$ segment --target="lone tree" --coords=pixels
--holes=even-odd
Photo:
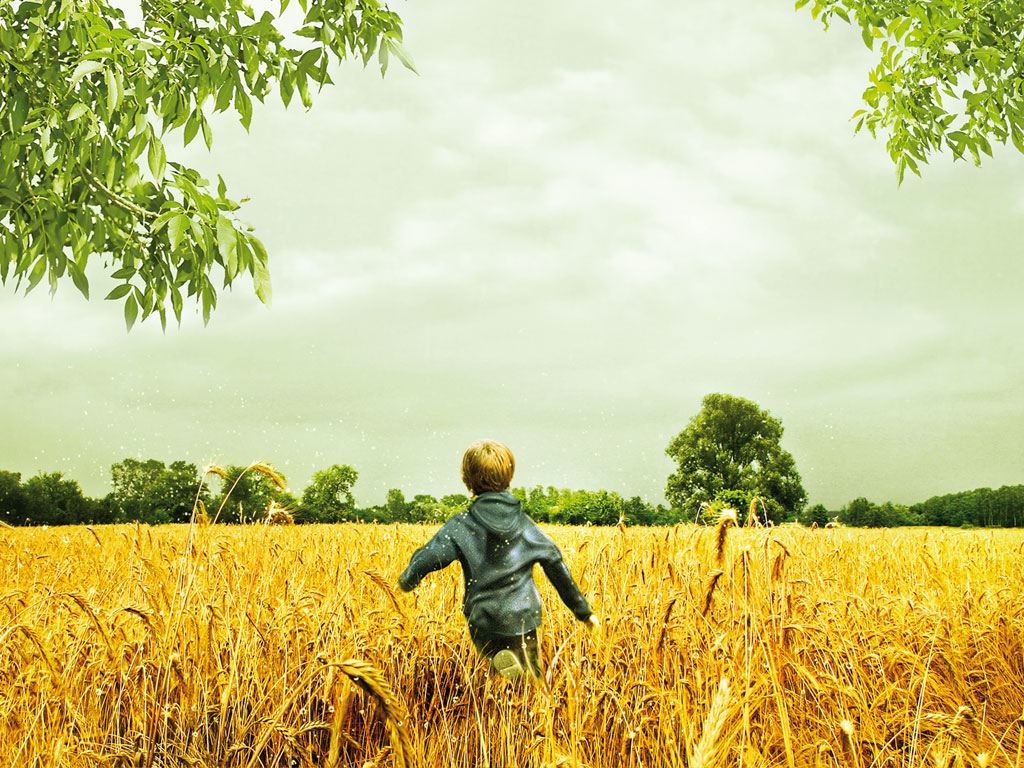
[[[881,131],[887,138],[887,147],[901,183],[907,169],[920,176],[919,164],[927,162],[934,153],[949,149],[955,161],[969,155],[977,166],[983,154],[992,157],[991,141],[1011,142],[1024,153],[1024,56],[1020,31],[1024,29],[1024,3],[1012,0],[797,0],[797,9],[808,6],[813,17],[827,26],[836,18],[859,27],[866,46],[879,52],[878,62],[869,73],[869,83],[862,96],[866,107],[853,113],[856,131],[866,127],[874,137]]]
[[[783,431],[782,423],[750,400],[727,394],[708,394],[703,400],[701,410],[670,443],[665,452],[678,464],[678,470],[668,477],[666,496],[671,505],[692,518],[703,502],[710,501],[729,491],[741,491],[747,496],[757,495],[765,501],[769,517],[775,522],[792,517],[802,509],[807,497],[793,458],[780,444]]]
[[[254,106],[276,90],[286,107],[295,95],[310,108],[312,87],[330,83],[330,62],[357,55],[365,64],[377,55],[383,74],[392,55],[413,68],[403,48],[400,17],[379,0],[295,0],[302,12],[296,25],[283,22],[290,0],[258,15],[245,0],[141,0],[141,21],[130,20],[109,0],[61,2],[0,1],[0,279],[15,278],[30,290],[46,278],[52,291],[67,277],[88,298],[87,262],[100,255],[117,285],[106,298],[122,301],[127,327],[155,312],[165,325],[168,304],[179,322],[185,297],[193,297],[207,321],[218,297],[214,279],[222,274],[225,288],[244,272],[251,275],[258,298],[269,302],[270,284],[265,247],[235,216],[240,204],[229,197],[222,177],[213,185],[197,171],[167,157],[166,140],[177,131],[186,146],[201,134],[208,148],[213,145],[209,113],[233,110],[248,130]]]

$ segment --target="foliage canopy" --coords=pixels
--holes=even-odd
[[[214,185],[197,171],[169,158],[165,143],[177,132],[186,146],[199,136],[212,147],[211,113],[233,110],[248,130],[255,100],[262,101],[276,89],[286,107],[296,95],[309,109],[312,87],[330,83],[330,63],[357,55],[366,64],[376,55],[384,72],[392,55],[413,67],[402,46],[401,18],[377,0],[295,0],[302,13],[292,29],[284,16],[291,0],[258,14],[245,0],[141,0],[141,22],[132,21],[108,0],[16,1],[0,2],[0,279],[25,282],[29,291],[45,279],[53,292],[67,277],[88,298],[87,262],[98,255],[117,284],[106,298],[122,301],[127,327],[155,312],[166,325],[168,306],[180,322],[184,299],[193,298],[207,321],[218,300],[215,277],[222,275],[225,288],[243,274],[251,275],[258,298],[267,303],[271,293],[267,253],[259,239],[235,217],[240,203],[230,198],[221,176]]]
[[[728,394],[710,394],[704,397],[701,410],[670,443],[665,452],[678,464],[678,469],[668,479],[665,496],[671,505],[691,515],[704,503],[718,498],[723,492],[738,491],[764,498],[770,517],[776,521],[792,517],[803,508],[806,496],[792,456],[781,447],[782,423],[752,401]]]
[[[209,501],[205,488],[197,486],[198,471],[195,464],[182,461],[173,461],[168,467],[161,461],[153,459],[142,461],[127,457],[111,467],[112,485],[110,500],[112,517],[119,521],[142,520],[151,523],[178,523],[189,522],[194,505],[199,499],[205,503]]]
[[[887,147],[901,183],[907,169],[920,176],[919,164],[947,148],[956,160],[968,156],[978,165],[983,155],[992,156],[991,142],[1011,142],[1024,153],[1024,49],[1022,45],[1024,5],[1014,0],[797,0],[796,9],[808,6],[812,15],[826,26],[835,18],[859,27],[865,44],[880,55],[869,75],[869,83],[862,96],[866,106],[853,114],[856,131],[866,127],[875,137],[880,131],[887,135]]]
[[[344,521],[349,519],[355,507],[353,488],[358,478],[358,473],[352,466],[335,464],[328,468],[314,473],[310,482],[303,492],[301,499],[301,507],[305,521],[326,523]]]

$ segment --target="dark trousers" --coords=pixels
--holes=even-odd
[[[516,657],[525,670],[534,676],[539,676],[540,671],[538,639],[536,629],[524,634],[511,636],[494,634],[470,625],[469,629],[471,638],[478,652],[490,661],[500,650],[510,650]]]

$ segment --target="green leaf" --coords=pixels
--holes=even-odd
[[[131,290],[133,286],[129,283],[125,283],[117,286],[112,290],[108,294],[105,298],[105,300],[115,300],[125,297]]]
[[[281,75],[279,82],[279,89],[281,100],[286,108],[290,103],[294,92],[295,85],[294,76],[291,70],[286,68]]]
[[[390,48],[392,53],[397,56],[404,66],[415,74],[419,74],[411,58],[402,44],[396,40],[385,38],[384,43]]]
[[[203,224],[198,219],[189,217],[189,226],[197,244],[205,244]]]
[[[864,25],[861,30],[862,38],[863,41],[868,48],[873,50],[873,46],[874,38],[872,34],[870,26]]]
[[[127,330],[130,331],[135,324],[138,314],[138,305],[134,296],[129,296],[125,302],[124,307],[124,316]]]
[[[172,286],[169,290],[171,299],[172,307],[176,319],[180,324],[183,305],[182,298],[177,286]]]
[[[238,234],[229,220],[224,215],[219,215],[217,221],[217,235],[218,249],[227,274],[233,278],[237,271],[237,240]]]
[[[298,69],[302,71],[309,71],[319,60],[323,52],[323,48],[313,48],[306,51],[300,58],[298,64]]]
[[[70,80],[70,87],[74,88],[81,80],[89,75],[104,69],[103,63],[95,60],[82,60],[76,67]]]
[[[52,261],[49,263],[48,280],[50,288],[50,293],[51,297],[55,295],[57,288],[58,270]],[[60,274],[62,274],[64,270],[60,270]]]
[[[90,111],[85,104],[78,102],[73,105],[69,111],[67,117],[68,122],[73,122]]]
[[[254,258],[252,250],[249,244],[249,237],[242,235],[237,238],[238,248],[238,257],[237,259],[239,272],[245,270],[252,272],[253,270]]]
[[[154,234],[158,232],[177,214],[177,210],[169,210],[162,213],[155,219],[150,227],[150,231]]]
[[[307,74],[300,71],[295,72],[296,82],[302,104],[309,110],[312,106],[312,100],[309,92],[308,85]]]
[[[233,245],[228,251],[227,260],[224,266],[225,276],[225,285],[229,285],[237,275],[239,270],[238,242],[240,238],[236,234]]]
[[[166,168],[166,159],[165,150],[162,143],[158,137],[151,131],[150,133],[148,155],[148,165],[153,175],[158,182],[162,181],[164,177]]]
[[[247,239],[256,256],[253,268],[253,276],[255,292],[262,303],[269,304],[272,296],[272,289],[270,275],[268,267],[268,255],[262,243],[258,238],[251,236]]]
[[[248,130],[250,126],[252,115],[252,105],[251,100],[244,90],[240,88],[235,92],[235,98],[234,105],[240,116],[240,123]]]
[[[1013,143],[1019,152],[1024,153],[1024,134],[1014,126],[1011,133]]]
[[[980,166],[981,162],[978,146],[974,138],[970,137],[966,146],[971,155],[975,166]]]
[[[183,134],[183,145],[186,146],[194,139],[198,132],[200,127],[200,122],[197,117],[197,113],[193,112],[187,120]]]
[[[214,294],[211,286],[207,284],[202,287],[201,294],[202,309],[204,324],[208,324],[212,310],[215,306],[215,294]]]
[[[215,111],[225,111],[231,103],[234,90],[234,86],[233,82],[229,81],[224,83],[218,92],[215,104]]]
[[[14,95],[9,116],[11,127],[13,133],[18,133],[24,124],[29,110],[29,102],[28,95],[23,91],[19,91]]]
[[[212,149],[212,142],[213,140],[212,129],[203,115],[201,124],[204,140],[208,150]]]
[[[167,227],[169,239],[172,250],[176,249],[181,242],[186,228],[189,226],[189,219],[184,215],[179,213],[169,220]]]
[[[129,162],[134,160],[139,157],[146,145],[148,138],[148,131],[143,130],[135,134],[129,142],[126,158]]]
[[[26,292],[27,293],[36,287],[46,273],[47,263],[46,255],[42,254],[37,259],[30,274]]]
[[[68,270],[74,284],[87,300],[89,297],[89,287],[87,278],[82,269],[73,261],[68,261]]]
[[[117,108],[120,103],[122,97],[119,79],[116,74],[109,69],[104,69],[107,92],[107,109],[108,117],[112,117]]]

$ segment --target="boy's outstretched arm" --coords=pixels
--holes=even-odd
[[[564,604],[570,609],[579,621],[590,622],[593,615],[587,600],[582,594],[564,561],[560,552],[555,548],[548,558],[540,562],[547,577],[552,583]]]
[[[428,573],[447,567],[458,557],[458,551],[447,525],[441,528],[426,544],[415,551],[408,565],[398,579],[398,584],[403,591],[412,591]]]

